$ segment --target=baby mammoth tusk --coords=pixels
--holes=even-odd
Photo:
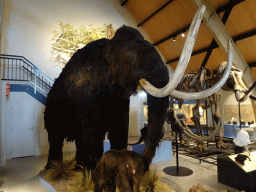
[[[197,12],[192,21],[187,37],[185,41],[184,47],[181,54],[177,67],[174,73],[172,78],[169,78],[169,83],[164,87],[160,89],[159,89],[155,87],[146,80],[142,79],[139,81],[142,86],[145,90],[147,92],[151,95],[157,97],[164,97],[170,94],[176,87],[180,81],[186,69],[191,56],[191,55],[194,45],[203,16],[206,8],[203,4]]]

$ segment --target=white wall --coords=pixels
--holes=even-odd
[[[238,107],[238,103],[235,97],[235,93],[233,92],[227,91],[223,91],[221,92],[222,94],[222,98],[220,103],[223,117],[225,117],[224,110],[224,106],[227,105],[237,105]],[[239,104],[242,105],[252,105],[251,102],[251,101],[248,97],[248,99],[241,103]],[[243,119],[242,115],[244,114],[241,114],[241,119]],[[226,123],[228,122],[223,122]],[[255,119],[254,120],[255,122]]]
[[[230,91],[226,91],[220,90],[218,92],[222,93],[221,94],[221,98],[219,104],[219,112],[223,120],[223,124],[221,130],[223,133],[224,129],[224,123],[228,123],[226,122],[224,122],[225,117],[224,108],[225,105],[238,105],[238,103],[235,97],[235,96],[234,92]],[[210,107],[208,110],[208,125],[211,126],[212,126],[213,123],[212,119],[212,115]],[[243,105],[251,105],[251,103],[250,99],[248,99],[242,103],[240,104]],[[214,106],[213,108],[213,113],[214,111]]]
[[[0,0],[0,54],[1,52],[1,48],[2,32],[2,26],[3,16],[4,0]],[[1,155],[3,152],[4,154],[4,151],[2,147],[1,148],[2,144],[3,142],[4,144],[5,140],[4,141],[1,139],[2,137],[1,129],[1,125],[0,123],[0,167],[2,166],[2,162],[4,162],[4,158],[2,157],[5,157]],[[0,98],[0,109],[2,109],[2,108],[1,97]],[[0,120],[1,118],[2,110],[0,110]],[[1,77],[2,77],[1,73],[0,76]],[[1,89],[1,88],[0,86],[0,91]],[[0,68],[1,70],[1,66]],[[1,82],[0,85],[1,86]],[[0,94],[1,96],[1,92]]]

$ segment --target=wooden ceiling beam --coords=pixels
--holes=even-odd
[[[189,29],[190,25],[190,24],[180,29],[164,38],[153,44],[155,46],[168,40],[174,37],[175,37],[180,34],[187,31]]]
[[[144,23],[150,19],[163,9],[173,1],[174,0],[170,0],[166,3],[156,11],[148,17],[143,21],[142,22],[138,24],[138,28],[139,27],[144,24]]]
[[[122,6],[126,5],[127,4],[129,0],[125,0],[121,5]]]
[[[240,34],[236,36],[232,37],[234,42],[241,40],[251,37],[256,35],[256,29],[253,29],[253,30]],[[204,52],[206,52],[212,48],[209,48],[209,46],[204,48],[203,48],[199,50],[192,52],[192,56],[200,54]],[[179,57],[172,59],[167,61],[166,64],[170,64],[179,60]],[[214,49],[219,47],[218,43],[217,45],[216,43],[213,48],[214,48]]]
[[[190,25],[190,24],[180,29],[164,38],[160,40],[153,44],[155,46],[168,40],[174,37],[175,37],[180,34],[187,31],[189,29]],[[228,4],[230,3],[228,3],[218,8],[217,9],[216,11],[218,14],[226,10],[229,6]],[[242,2],[246,0],[235,0],[233,3],[234,6],[237,5]]]
[[[229,3],[226,4],[216,9],[216,13],[218,13],[218,14],[228,9],[229,5],[230,7]],[[243,2],[244,1],[246,0],[229,0],[233,2],[232,3],[234,6],[239,4]]]
[[[244,79],[247,85],[253,84],[255,80],[251,72],[251,70],[245,70],[249,67],[241,53],[228,32],[225,27],[218,15],[215,11],[213,7],[211,5],[207,0],[190,0],[193,2],[197,9],[204,5],[206,6],[206,8],[203,20],[206,25],[217,43],[222,50],[227,54],[228,54],[228,42],[231,41],[233,50],[233,62],[237,68],[238,68],[243,71],[246,71],[244,75]]]
[[[227,23],[228,17],[229,17],[231,12],[234,6],[233,1],[234,0],[230,0],[228,4],[227,3],[227,7],[221,20],[222,20],[222,21],[225,26],[226,21]],[[201,68],[204,68],[206,65],[214,48],[217,44],[215,40],[213,39],[209,47],[210,48],[207,52],[205,57],[202,63]]]
[[[256,67],[256,61],[254,62],[248,63],[248,64],[250,68],[255,67]]]

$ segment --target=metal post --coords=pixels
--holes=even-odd
[[[37,70],[38,69],[34,68],[35,73],[35,77],[33,78],[35,78],[34,83],[34,92],[36,95],[36,80],[37,72],[36,74]]]
[[[174,132],[176,133],[176,161],[177,167],[176,165],[177,170],[177,174],[179,170],[179,166],[178,155],[178,132]]]
[[[240,106],[240,102],[238,102],[239,112],[239,117],[240,129],[241,131],[241,113]]]

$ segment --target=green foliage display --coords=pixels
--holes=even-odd
[[[52,44],[51,57],[51,61],[55,62],[55,63],[64,67],[65,65],[74,53],[79,49],[80,49],[90,42],[100,39],[105,38],[111,39],[116,31],[113,28],[111,23],[108,25],[104,24],[103,26],[95,27],[93,24],[86,27],[84,26],[75,27],[72,25],[68,24],[64,24],[60,21],[59,24],[60,30],[54,30],[53,33]]]
[[[75,161],[73,160],[68,161],[62,162],[63,161],[54,162],[54,166],[53,168],[49,170],[51,179],[55,181],[57,180],[58,181],[62,179],[64,179],[66,180],[73,176],[72,170],[73,170],[75,166]]]
[[[83,182],[81,186],[81,189],[83,189],[83,191],[92,192],[94,191],[95,184],[94,184],[91,171],[87,171],[86,169],[82,169],[84,177]]]

